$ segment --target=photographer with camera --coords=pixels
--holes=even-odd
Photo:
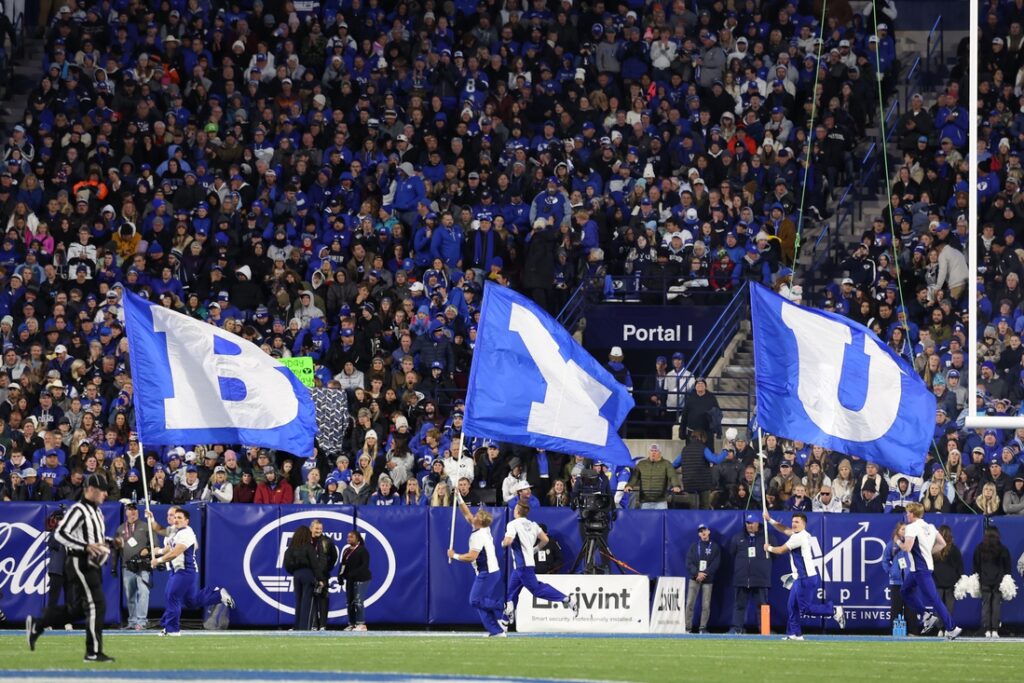
[[[111,565],[111,574],[116,576],[118,564],[122,567],[122,583],[127,602],[128,619],[126,628],[136,630],[145,630],[148,619],[149,596],[152,585],[151,577],[149,541],[146,524],[139,521],[139,511],[136,503],[130,503],[125,506],[125,522],[118,527],[115,536],[115,557]]]

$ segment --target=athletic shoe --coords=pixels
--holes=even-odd
[[[1000,635],[999,635],[998,631],[992,631],[991,639],[1000,639]]]
[[[958,626],[946,633],[946,639],[951,641],[956,639],[960,635],[962,631],[961,627]]]
[[[708,634],[708,629],[706,628],[700,628],[699,630],[699,634]]]
[[[845,629],[846,623],[846,617],[844,609],[842,606],[836,606],[835,608],[833,617],[838,624],[840,629]]]
[[[945,630],[940,630],[938,633],[938,637],[940,637],[940,638],[945,636]],[[914,636],[914,634],[907,634],[910,636]]]
[[[364,632],[368,630],[366,625],[364,624],[358,624],[360,625],[356,625],[353,629],[355,631],[359,631]]]
[[[515,607],[512,601],[507,601],[504,608],[504,615],[511,624],[514,621]]]
[[[86,663],[92,663],[96,662],[101,663],[113,663],[115,659],[101,652],[96,654],[86,655],[83,660]]]
[[[791,641],[803,641],[804,637],[801,635],[787,635],[782,638],[785,642],[786,640]]]
[[[35,629],[35,619],[31,616],[26,617],[26,635],[27,641],[30,651],[34,651],[36,642],[40,636],[40,632]]]
[[[492,638],[507,638],[507,632],[502,632],[494,634],[489,633],[485,634],[485,637]]]
[[[133,627],[135,631],[140,631],[145,630],[145,625],[141,624],[137,624]]]
[[[228,607],[230,609],[235,609],[235,602],[233,598],[226,588],[220,588],[219,590],[221,601],[221,603]]]
[[[984,635],[984,638],[988,639],[992,637],[992,631],[986,631]]]
[[[574,618],[578,616],[580,607],[578,598],[575,596],[569,596],[566,600],[564,604],[568,609],[572,610]]]
[[[728,629],[730,630],[726,633],[729,635],[741,635],[745,632],[741,629],[735,628]]]
[[[346,631],[351,631],[355,630],[355,626],[351,624],[350,624],[343,629],[341,630]]]
[[[502,631],[507,633],[509,628],[509,622],[504,619],[500,619],[496,621]]]
[[[939,619],[933,612],[926,612],[922,617],[922,635],[929,633],[937,626]]]

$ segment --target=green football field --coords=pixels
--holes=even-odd
[[[230,678],[234,679],[304,681],[302,674],[274,675],[278,672],[383,672],[431,675],[436,679],[478,680],[484,677],[654,682],[687,680],[709,682],[821,680],[834,681],[1000,681],[1021,680],[1021,642],[945,641],[934,639],[894,641],[878,638],[827,638],[788,643],[754,636],[740,637],[629,638],[513,636],[503,639],[437,634],[352,634],[220,633],[187,632],[180,638],[162,638],[155,635],[120,635],[116,632],[105,635],[105,651],[118,660],[112,665],[85,665],[82,660],[84,641],[82,634],[44,634],[34,652],[29,652],[23,635],[0,635],[0,678],[18,677],[14,670],[33,671],[35,676],[70,681],[76,676],[57,672],[86,669],[160,671],[159,680]],[[398,678],[369,677],[365,680],[402,680]]]

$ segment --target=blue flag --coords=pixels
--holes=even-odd
[[[315,411],[310,392],[293,373],[250,342],[215,326],[151,303],[127,291],[124,300],[138,434],[142,444],[174,445],[202,443],[238,443],[282,450],[303,457],[311,457],[316,430]]]
[[[901,473],[921,476],[932,438],[935,422],[936,400],[919,376],[906,362],[867,328],[840,315],[797,306],[759,284],[751,287],[757,408],[757,421],[765,431],[864,458]]]
[[[617,382],[603,366],[583,349],[559,323],[530,300],[509,289],[489,284],[485,289],[467,396],[464,426],[464,433],[626,465],[632,465],[631,453],[616,432],[635,404],[625,386]]]

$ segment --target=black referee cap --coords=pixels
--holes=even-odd
[[[107,489],[107,479],[101,474],[94,474],[87,475],[84,484],[87,487],[92,487],[100,489]]]

